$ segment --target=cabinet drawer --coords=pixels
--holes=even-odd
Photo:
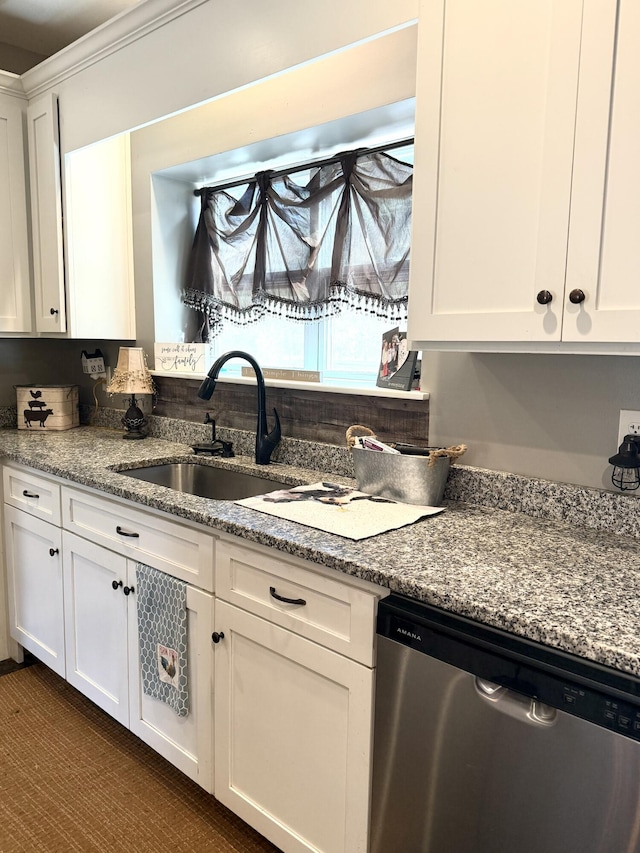
[[[63,525],[65,529],[137,561],[143,562],[194,585],[213,592],[214,537],[207,533],[144,510],[140,510],[103,497],[62,486],[62,507]]]
[[[58,526],[61,522],[61,500],[59,484],[29,469],[16,468],[6,465],[3,468],[3,478],[4,498],[5,502],[30,514]]]
[[[373,666],[373,641],[375,629],[376,602],[384,593],[359,588],[352,582],[338,580],[285,558],[272,557],[262,552],[220,540],[216,546],[216,596],[368,666]]]

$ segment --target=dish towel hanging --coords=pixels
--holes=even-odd
[[[146,565],[136,563],[136,589],[140,668],[144,693],[165,702],[180,716],[187,716],[189,712],[187,657],[187,626],[186,583]]]

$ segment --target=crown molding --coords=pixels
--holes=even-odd
[[[0,71],[0,94],[14,96],[22,99],[26,99],[21,76],[10,72]]]
[[[183,0],[179,2],[172,0],[146,0],[132,8],[126,10],[39,64],[19,77],[23,92],[29,99],[56,86],[62,81],[72,76],[188,12],[210,0]],[[0,76],[0,87],[3,80]]]

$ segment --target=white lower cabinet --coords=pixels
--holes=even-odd
[[[82,488],[17,464],[4,465],[4,519],[11,636],[273,843],[285,853],[366,853],[368,846],[374,680],[375,606],[385,591],[374,585],[224,533],[214,537],[207,529]],[[180,717],[169,705],[143,692],[139,650],[136,565],[139,561],[187,582],[189,713]]]
[[[372,656],[376,603],[383,591],[371,584],[342,582],[330,573],[307,569],[299,560],[221,540],[217,545],[215,623],[215,797],[287,853],[318,851],[325,853],[365,853],[368,843],[374,673]]]
[[[216,646],[215,713],[216,764],[215,769],[215,797],[284,851],[323,851],[333,853],[367,850],[373,670],[222,601],[216,601],[216,628],[225,635]]]
[[[63,584],[61,545],[61,532],[59,528],[24,511],[4,505],[5,537],[10,633],[14,639],[60,675],[65,677],[65,654]]]
[[[187,716],[178,716],[169,705],[143,692],[139,665],[135,562],[64,530],[63,542],[66,657],[66,677],[69,682],[209,792],[213,790],[212,759],[211,695],[213,674],[211,644],[213,601],[211,594],[193,587],[187,589],[188,650],[190,710]]]
[[[140,670],[136,592],[136,565],[138,560],[186,580],[195,579],[211,586],[213,573],[213,537],[209,534],[140,509],[129,509],[127,504],[63,485],[61,481],[17,465],[5,465],[3,473],[6,568],[8,582],[10,636],[211,794],[213,790],[213,725],[212,721],[213,655],[211,636],[213,625],[213,594],[187,582],[187,626],[189,713],[180,717],[169,705],[143,692]],[[86,503],[106,528],[102,538],[110,547],[101,545],[100,531],[88,522],[94,517],[81,513]],[[65,527],[74,525],[90,539],[60,527],[60,520]]]
[[[129,725],[127,625],[129,602],[122,592],[121,578],[126,579],[127,559],[64,531],[63,549],[66,653],[66,677],[69,682],[104,710],[124,725]]]

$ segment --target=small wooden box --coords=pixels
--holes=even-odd
[[[27,430],[38,430],[59,431],[66,430],[79,426],[79,398],[77,385],[22,385],[16,386],[17,402],[17,421],[18,429]]]

